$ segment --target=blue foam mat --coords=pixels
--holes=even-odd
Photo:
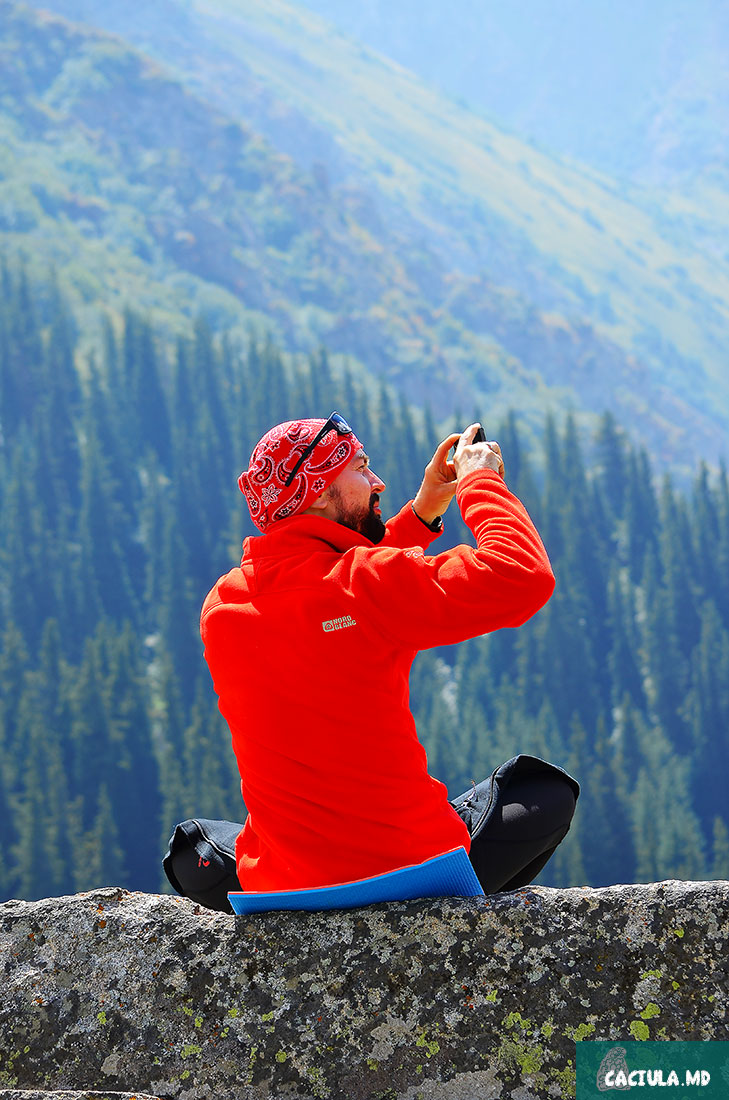
[[[309,889],[272,892],[232,892],[227,895],[236,915],[279,910],[317,910],[352,908],[381,902],[433,897],[458,896],[466,897],[484,895],[465,848],[458,847],[419,864],[397,869],[380,875],[347,883]]]

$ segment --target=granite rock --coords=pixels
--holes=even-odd
[[[45,1091],[16,1089],[8,1090],[0,1089],[0,1100],[160,1100],[158,1098],[137,1092],[133,1093],[125,1092],[89,1090],[76,1091],[62,1090]]]
[[[72,897],[0,904],[0,1099],[156,1097],[160,1100],[311,1100],[481,1100],[527,1100],[574,1095],[575,1041],[595,1039],[726,1039],[729,1022],[729,882],[667,882],[655,884],[559,890],[535,887],[485,898],[427,900],[316,914],[294,913],[239,917],[211,913],[185,899],[102,889]]]

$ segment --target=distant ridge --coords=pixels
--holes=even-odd
[[[729,186],[729,74],[726,63],[729,46],[729,11],[724,0],[641,0],[600,0],[579,4],[569,0],[523,5],[494,0],[453,0],[447,5],[430,4],[426,13],[418,0],[296,0],[351,37],[380,52],[518,136],[617,178],[696,194],[703,181]]]
[[[153,1],[142,8],[93,0],[52,0],[50,6],[68,16],[105,26],[175,71],[174,76],[149,66],[123,44],[32,14],[5,1],[0,6],[4,37],[25,33],[52,50],[68,51],[50,83],[34,85],[40,74],[23,71],[23,51],[11,51],[11,73],[0,77],[14,121],[5,135],[12,150],[12,171],[0,185],[19,214],[0,222],[1,243],[52,260],[84,301],[122,302],[130,293],[167,317],[204,307],[227,324],[241,322],[238,302],[252,319],[267,320],[290,348],[310,349],[321,342],[395,382],[409,397],[429,401],[441,414],[478,407],[496,416],[515,406],[535,425],[549,404],[594,414],[610,407],[664,463],[722,456],[729,426],[729,384],[725,348],[729,331],[729,261],[684,239],[680,221],[695,214],[653,194],[623,195],[609,179],[555,161],[436,96],[408,72],[345,40],[317,18],[280,0]],[[90,160],[102,158],[105,176],[65,154],[59,135],[72,136]],[[29,182],[39,163],[51,199],[38,199]],[[74,217],[65,194],[80,196],[89,218]],[[706,223],[720,214],[704,206],[694,213]]]

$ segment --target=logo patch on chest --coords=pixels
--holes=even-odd
[[[356,620],[352,617],[348,615],[334,619],[322,622],[322,627],[325,632],[330,632],[343,629],[357,625]]]

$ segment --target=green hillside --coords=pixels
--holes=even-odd
[[[610,407],[647,442],[660,461],[686,466],[697,452],[713,461],[724,452],[729,411],[729,376],[724,348],[729,320],[729,265],[722,249],[696,242],[724,239],[710,230],[725,223],[726,196],[703,194],[701,204],[647,193],[625,196],[609,180],[551,159],[438,96],[406,71],[346,40],[317,18],[282,2],[157,0],[143,9],[92,0],[55,0],[55,8],[108,26],[174,69],[174,78],[115,40],[1,3],[9,67],[5,72],[5,209],[21,211],[0,225],[6,243],[55,262],[87,302],[132,300],[174,321],[174,314],[204,305],[238,322],[237,305],[269,319],[288,347],[309,349],[321,341],[397,383],[408,396],[443,410],[479,408],[496,417],[515,405],[534,426],[548,405],[598,412]],[[75,215],[67,194],[107,205],[91,230]],[[22,35],[54,62],[30,73]],[[38,180],[62,201],[43,202],[33,190]],[[692,218],[705,235],[684,232]]]
[[[725,0],[640,0],[590,0],[589,4],[563,0],[525,5],[492,0],[456,0],[424,6],[415,0],[298,0],[350,36],[383,53],[455,99],[463,101],[523,139],[532,140],[543,149],[572,157],[619,178],[695,192],[700,180],[710,178],[729,185],[729,72],[725,63],[729,46],[729,22]]]
[[[505,240],[521,239],[526,270],[514,289],[524,292],[532,267],[552,291],[558,283],[569,298],[562,309],[577,308],[628,350],[652,353],[656,370],[660,369],[660,340],[654,349],[644,347],[659,337],[682,356],[701,361],[712,390],[726,401],[729,383],[722,344],[729,320],[729,258],[674,234],[672,222],[686,215],[691,202],[662,194],[623,195],[610,180],[550,158],[444,99],[407,71],[348,41],[323,21],[282,0],[195,0],[195,8],[204,14],[210,35],[229,51],[237,48],[248,66],[287,100],[327,127],[389,195],[442,230],[455,226],[461,233],[448,247],[456,263],[469,251],[473,263],[488,272],[496,224]],[[700,224],[713,216],[725,225],[729,196],[703,193],[693,210]],[[687,388],[701,385],[701,378],[686,379]],[[538,304],[541,296],[538,286],[532,295]]]
[[[440,305],[445,296],[469,285],[453,281],[433,252],[422,243],[414,247],[383,223],[369,193],[352,185],[331,186],[319,170],[304,172],[248,129],[195,96],[166,71],[117,39],[8,3],[1,4],[3,53],[0,124],[0,241],[8,252],[21,254],[35,270],[55,269],[59,282],[71,293],[83,326],[97,324],[97,302],[118,316],[127,304],[150,311],[172,331],[202,308],[217,327],[245,329],[251,322],[271,329],[291,348],[309,350],[323,341],[395,380],[413,363],[429,374],[427,390],[432,403],[445,407],[469,405],[473,390],[465,372],[458,373],[455,354],[476,360],[484,371],[497,369],[504,357]],[[516,364],[530,390],[547,395],[539,379]],[[440,349],[443,339],[455,346],[452,360]]]

